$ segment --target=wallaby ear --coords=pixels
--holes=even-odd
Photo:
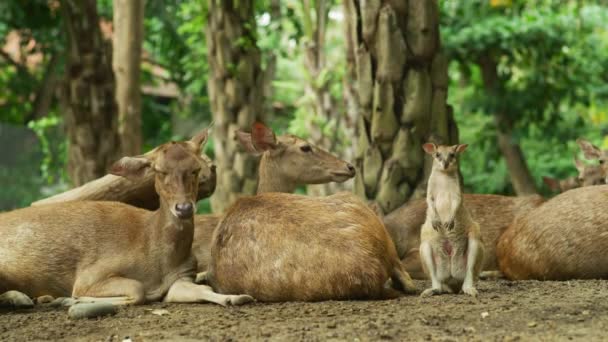
[[[576,169],[580,172],[578,173],[583,173],[585,169],[585,165],[582,161],[577,158],[574,158],[574,161]]]
[[[193,148],[198,151],[201,151],[208,140],[209,129],[205,128],[200,132],[193,137],[188,141]]]
[[[576,141],[579,146],[583,152],[586,159],[599,159],[601,156],[601,150],[596,146],[584,139],[580,138],[576,140]]]
[[[431,154],[435,153],[435,152],[437,148],[436,144],[432,143],[424,143],[422,147],[427,154]]]
[[[555,191],[560,191],[561,189],[559,183],[559,182],[557,179],[545,176],[543,176],[543,182],[548,186],[550,190]]]
[[[259,122],[255,122],[252,127],[251,139],[252,143],[256,150],[261,151],[265,151],[269,150],[274,149],[278,146],[276,137],[274,132],[270,128]]]
[[[247,153],[254,155],[259,155],[263,152],[258,151],[253,144],[251,134],[240,130],[235,130],[235,138]]]
[[[469,144],[458,144],[460,145],[456,145],[455,152],[459,154],[460,153],[464,152],[467,149],[468,145]]]
[[[112,165],[109,170],[109,173],[118,176],[120,176],[131,179],[137,178],[143,176],[145,172],[149,169],[152,163],[150,159],[140,156],[136,157],[124,157],[119,160]]]

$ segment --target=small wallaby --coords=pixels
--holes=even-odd
[[[484,252],[479,226],[472,218],[469,212],[463,204],[461,187],[459,176],[457,155],[465,151],[468,145],[464,144],[449,146],[427,143],[423,145],[423,150],[434,158],[432,170],[428,181],[427,194],[427,209],[426,220],[421,230],[421,236],[420,255],[424,271],[432,282],[432,287],[422,292],[422,297],[446,293],[458,293],[462,290],[466,294],[476,297],[478,292],[473,285],[481,270]]]

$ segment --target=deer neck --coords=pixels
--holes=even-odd
[[[259,194],[271,192],[293,193],[297,187],[296,183],[285,177],[280,174],[281,169],[280,169],[279,165],[265,154],[264,154],[260,160],[259,171],[259,178],[257,192]]]
[[[171,212],[167,203],[161,197],[159,209],[152,213],[148,224],[146,228],[149,232],[148,235],[150,239],[152,248],[156,248],[167,249],[166,254],[170,259],[174,260],[178,263],[183,260],[187,259],[190,255],[194,232],[194,224],[193,217],[186,219],[181,219],[174,216]]]

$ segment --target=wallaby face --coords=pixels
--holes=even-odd
[[[290,182],[298,184],[319,184],[333,182],[343,182],[355,176],[355,169],[353,165],[310,143],[298,137],[291,135],[285,135],[277,137],[271,129],[260,123],[255,123],[252,128],[252,132],[248,133],[240,131],[236,131],[236,137],[245,150],[253,154],[262,155],[262,164],[270,164],[277,176]]]
[[[202,147],[206,143],[208,134],[207,129],[187,142],[171,142],[160,146],[148,154],[136,157],[124,157],[113,165],[110,172],[115,175],[130,177],[142,176],[144,172],[155,172],[155,188],[160,197],[161,203],[164,203],[175,217],[181,219],[190,219],[193,215],[198,192],[199,178],[211,177],[211,168],[205,160],[200,155]]]
[[[588,141],[583,139],[577,139],[578,144],[584,153],[585,158],[590,159],[596,159],[598,160],[602,178],[604,179],[604,183],[608,183],[608,150],[602,150]],[[602,183],[595,183],[598,184],[604,184]]]
[[[466,144],[462,144],[450,146],[440,145],[439,146],[433,143],[427,143],[423,145],[424,151],[428,154],[432,156],[434,160],[433,168],[439,170],[446,172],[453,172],[458,170],[458,160],[457,158],[459,154],[465,151],[468,145]]]

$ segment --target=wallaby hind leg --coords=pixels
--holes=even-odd
[[[443,287],[437,276],[437,272],[434,260],[433,259],[433,252],[432,247],[430,242],[425,241],[421,243],[420,250],[421,260],[423,264],[423,267],[426,272],[432,283],[432,287],[425,290],[421,293],[421,297],[426,297],[434,295],[438,295],[443,293]]]
[[[391,277],[392,283],[392,287],[407,294],[412,294],[417,292],[416,288],[409,274],[405,269],[404,265],[398,260],[393,268]]]
[[[475,236],[470,236],[468,243],[468,251],[467,258],[466,273],[462,287],[462,291],[466,294],[476,297],[478,293],[474,286],[474,282],[477,278],[481,270],[482,265],[483,261],[483,253],[484,255],[483,245],[479,239]]]
[[[11,309],[17,309],[32,308],[34,305],[33,301],[25,294],[17,291],[9,291],[0,295],[0,309],[4,308]]]
[[[164,299],[165,302],[178,303],[187,303],[210,302],[222,305],[222,306],[235,305],[240,305],[254,301],[254,298],[248,295],[225,295],[214,292],[210,286],[204,285],[198,285],[187,279],[183,279],[175,282],[170,288]]]

